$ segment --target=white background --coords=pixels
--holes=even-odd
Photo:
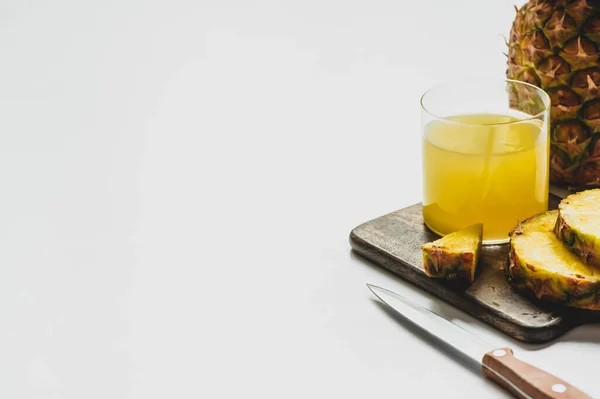
[[[396,398],[429,397],[460,398],[508,397],[478,374],[477,369],[456,360],[380,309],[364,283],[380,284],[426,304],[432,300],[405,283],[351,254],[347,234],[358,224],[421,200],[419,97],[429,86],[456,78],[505,75],[504,35],[508,33],[515,12],[510,1],[358,1],[324,0],[282,1],[48,1],[4,0],[0,2],[0,360],[0,398]],[[454,313],[470,329],[497,345],[511,345],[520,357],[546,369],[598,397],[599,326],[583,326],[545,347],[524,346],[460,313]]]

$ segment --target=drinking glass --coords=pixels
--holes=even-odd
[[[549,172],[549,145],[550,99],[547,93],[535,86],[520,81],[488,79],[454,82],[440,85],[429,90],[421,98],[422,113],[423,215],[426,225],[439,235],[444,235],[477,223],[483,223],[483,244],[497,244],[507,242],[509,232],[521,221],[537,213],[546,211],[548,206]]]

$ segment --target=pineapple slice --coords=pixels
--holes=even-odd
[[[428,277],[454,279],[458,277],[466,279],[472,283],[474,279],[477,264],[482,241],[483,224],[476,224],[447,235],[433,242],[424,244],[421,248],[423,253],[423,268]]]
[[[558,216],[558,211],[554,210],[536,215],[520,224],[511,234],[508,266],[505,270],[507,278],[511,284],[521,291],[530,292],[538,298],[563,303],[569,306],[595,310],[600,310],[600,271],[583,263],[579,257],[569,251],[552,232]]]
[[[555,228],[555,234],[564,244],[568,249],[577,255],[587,264],[600,267],[600,189],[594,189],[573,194],[562,200],[559,206],[559,213]]]

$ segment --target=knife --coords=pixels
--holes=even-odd
[[[422,329],[466,356],[477,364],[481,365],[484,375],[500,385],[518,398],[531,399],[586,399],[591,397],[564,381],[546,372],[519,360],[513,356],[513,351],[509,348],[495,348],[456,324],[430,310],[423,307],[396,293],[374,285],[366,284],[378,299]]]

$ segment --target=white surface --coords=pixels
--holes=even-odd
[[[353,226],[420,200],[419,95],[431,85],[457,77],[504,76],[503,34],[508,32],[514,13],[510,1],[270,1],[40,1],[4,0],[0,10],[0,168],[1,196],[0,285],[0,398],[327,398],[433,397],[456,398],[507,397],[502,391],[381,310],[364,284],[368,282],[395,290],[425,304],[433,300],[351,254],[347,237]],[[525,347],[455,311],[468,327],[493,343],[513,345],[518,356],[552,372],[594,396],[600,396],[597,374],[600,328],[586,325],[543,349]]]

